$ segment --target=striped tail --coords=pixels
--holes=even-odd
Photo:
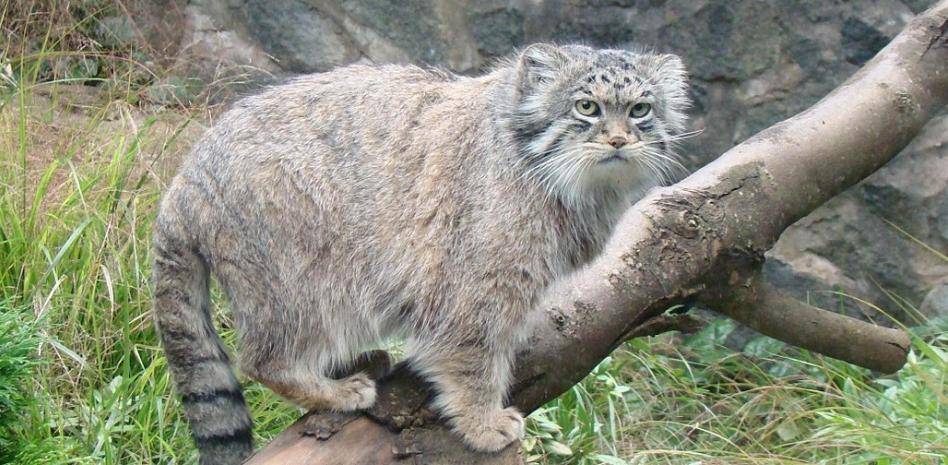
[[[213,326],[209,309],[208,266],[188,242],[178,238],[185,237],[172,221],[164,221],[160,216],[156,223],[153,277],[155,292],[154,312],[160,337],[177,390],[181,396],[184,412],[191,426],[192,436],[199,452],[201,465],[236,465],[241,463],[252,453],[251,419],[239,385],[230,366],[228,356]]]

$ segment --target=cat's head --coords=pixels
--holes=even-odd
[[[593,48],[576,45],[561,46],[534,44],[523,50],[513,62],[514,89],[503,120],[526,164],[527,178],[541,183],[565,202],[581,204],[597,191],[608,189],[619,191],[641,191],[658,184],[670,181],[675,171],[683,169],[672,151],[673,142],[681,137],[686,116],[684,112],[688,104],[686,71],[680,59],[675,55]]]

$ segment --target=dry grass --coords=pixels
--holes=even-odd
[[[156,113],[149,113],[122,100],[106,100],[97,88],[80,85],[62,85],[51,84],[37,86],[30,94],[12,96],[11,103],[0,108],[0,141],[9,143],[1,148],[9,153],[23,152],[19,160],[7,158],[0,160],[0,169],[20,171],[18,178],[26,186],[35,186],[53,162],[96,169],[101,169],[113,160],[116,140],[131,141],[147,126],[149,137],[138,140],[142,154],[132,169],[132,178],[150,177],[159,184],[168,179],[192,142],[203,132],[207,116],[202,112],[165,109]],[[64,185],[70,182],[68,172],[59,171],[54,174],[43,200],[43,205],[59,203]],[[18,137],[22,126],[26,126],[24,141]],[[34,196],[36,192],[28,187],[25,195]]]

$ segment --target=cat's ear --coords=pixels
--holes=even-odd
[[[653,74],[653,82],[658,82],[665,108],[665,120],[673,130],[678,131],[683,130],[686,117],[685,113],[690,104],[688,80],[687,71],[680,57],[672,54],[663,54],[656,57]]]
[[[551,81],[558,71],[567,63],[568,59],[564,52],[558,47],[551,44],[537,43],[529,46],[522,50],[517,61],[517,66],[520,86],[522,90],[530,89],[541,83]]]
[[[656,57],[656,68],[654,75],[659,77],[660,83],[672,86],[687,86],[687,72],[684,64],[679,56],[672,54],[661,54]]]

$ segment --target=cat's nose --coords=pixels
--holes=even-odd
[[[608,140],[609,145],[610,145],[617,149],[627,144],[628,142],[628,138],[621,136],[614,136]]]

